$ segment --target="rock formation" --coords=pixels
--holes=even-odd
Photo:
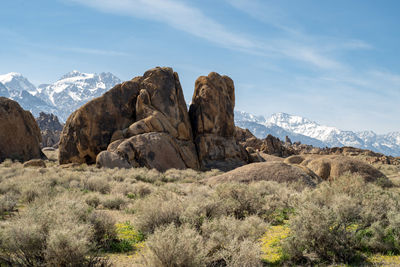
[[[37,158],[45,158],[45,156],[40,149],[41,136],[39,128],[34,118],[30,112],[23,110],[17,102],[0,96],[0,162],[7,158],[14,159],[12,160],[26,161]]]
[[[63,125],[59,122],[58,117],[52,114],[48,114],[43,112],[40,112],[39,116],[36,120],[40,129],[42,137],[42,140],[41,147],[53,147],[57,148],[60,138],[61,132],[63,128]]]
[[[264,139],[262,140],[262,144],[260,148],[261,151],[267,154],[274,155],[280,157],[287,157],[294,154],[293,150],[278,138],[271,135],[269,135]]]
[[[192,130],[183,94],[178,75],[170,68],[157,68],[148,71],[141,77],[137,77],[130,81],[116,86],[104,95],[86,104],[71,115],[64,128],[60,144],[60,163],[93,163],[97,161],[98,167],[134,167],[143,166],[163,171],[170,168],[182,169],[187,168],[199,169],[199,165],[193,139]]]
[[[329,148],[327,147],[323,148],[315,147],[311,145],[302,144],[299,142],[292,143],[290,139],[286,138],[285,142],[280,141],[279,139],[273,136],[269,135],[264,139],[258,139],[247,129],[242,129],[236,126],[236,139],[240,144],[244,146],[253,158],[255,154],[251,150],[256,152],[263,157],[262,153],[282,157],[289,157],[292,155],[340,155],[348,157],[354,157],[370,164],[378,163],[379,164],[400,165],[400,158],[396,158],[391,156],[388,156],[368,150],[351,147],[335,147]]]
[[[135,106],[137,97],[139,93],[139,82],[141,78],[137,77],[130,81],[117,85],[102,96],[91,101],[84,105],[69,116],[61,134],[59,146],[59,158],[60,164],[75,163],[80,163],[95,164],[97,155],[102,151],[106,150],[111,140],[112,135],[118,130],[127,129],[136,119]]]
[[[234,111],[235,100],[234,83],[229,77],[220,75],[212,71],[208,76],[202,76],[197,79],[195,85],[195,89],[189,111],[190,120],[192,125],[195,143],[200,164],[203,169],[216,168],[224,170],[229,170],[247,163],[248,159],[247,153],[242,146],[238,144],[235,138]]]
[[[323,180],[310,170],[301,166],[295,166],[276,161],[272,161],[270,162],[265,162],[249,164],[217,176],[206,179],[206,183],[212,185],[227,182],[233,182],[248,183],[258,181],[273,181],[283,183],[300,182],[307,186],[313,187]]]
[[[304,166],[308,168],[325,180],[332,180],[343,175],[347,173],[360,175],[365,181],[370,182],[374,182],[381,178],[383,179],[387,179],[384,174],[372,166],[362,161],[358,160],[348,157],[340,155],[296,155],[285,159],[285,163]]]

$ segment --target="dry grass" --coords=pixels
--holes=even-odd
[[[100,169],[85,165],[62,168],[49,159],[46,168],[23,168],[22,164],[6,161],[0,164],[0,260],[2,264],[47,266],[68,265],[67,261],[75,266],[107,265],[106,256],[113,266],[260,266],[267,264],[283,265],[326,264],[333,262],[350,262],[355,259],[374,262],[387,256],[372,256],[390,252],[395,255],[400,252],[400,218],[399,201],[400,168],[392,166],[380,166],[380,171],[392,180],[395,186],[387,189],[348,174],[332,182],[324,182],[314,187],[305,186],[302,176],[285,178],[282,169],[277,177],[270,177],[272,181],[248,181],[241,183],[232,180],[210,185],[204,182],[222,173],[218,171],[205,172],[170,170],[164,173],[143,168],[133,169]]]

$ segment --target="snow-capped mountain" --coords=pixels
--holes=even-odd
[[[19,73],[14,72],[10,72],[10,73],[2,75],[0,75],[0,83],[7,87],[9,91],[14,92],[19,92],[26,91],[34,95],[36,91],[36,87],[31,83],[30,84],[29,80],[24,77]]]
[[[19,73],[11,73],[0,75],[0,95],[17,101],[24,109],[30,110],[36,118],[41,111],[57,115],[64,123],[70,114],[84,104],[94,98],[100,96],[117,84],[122,81],[111,73],[90,74],[73,71],[66,74],[53,84],[43,84],[37,88]],[[249,129],[256,137],[263,138],[270,134],[284,140],[286,135],[294,142],[299,141],[304,144],[309,144],[318,147],[351,146],[371,150],[389,155],[400,156],[400,132],[394,132],[383,135],[379,135],[371,131],[358,132],[344,131],[334,127],[321,125],[303,117],[280,113],[276,113],[266,119],[262,116],[256,116],[245,112],[235,111],[235,124],[240,127]]]
[[[270,134],[281,139],[281,140],[285,140],[286,135],[294,142],[298,141],[304,144],[312,145],[318,147],[325,147],[326,145],[325,143],[315,138],[293,132],[285,129],[275,124],[269,122],[262,116],[255,116],[246,112],[240,111],[235,111],[235,125],[240,127],[249,129],[256,137],[261,138],[265,138],[269,134]]]
[[[395,132],[382,135],[379,135],[371,131],[358,132],[344,131],[334,127],[321,125],[308,119],[298,116],[291,115],[284,113],[278,113],[271,115],[268,119],[258,116],[254,116],[244,112],[235,112],[235,123],[240,127],[247,128],[260,138],[264,138],[268,133],[278,137],[283,141],[286,134],[293,142],[297,141],[319,147],[351,146],[359,148],[366,149],[382,153],[387,155],[400,156],[400,132]]]
[[[52,84],[39,85],[36,95],[45,101],[50,105],[56,106],[59,110],[57,114],[62,121],[66,121],[69,115],[78,108],[92,99],[100,96],[117,84],[122,82],[119,78],[110,73],[91,74],[78,72],[79,71],[73,71],[62,76],[59,80]]]
[[[9,73],[4,75],[0,75],[0,96],[10,98],[18,102],[24,109],[29,110],[36,116],[40,113],[40,111],[46,110],[48,112],[54,113],[58,110],[53,106],[48,104],[40,98],[34,95],[37,88],[19,73]]]
[[[64,122],[71,113],[87,102],[96,97],[100,96],[122,80],[110,73],[90,74],[73,71],[66,74],[53,84],[47,84],[41,85],[37,88],[25,77],[18,73],[11,73],[0,75],[0,96],[8,97],[16,101],[25,109],[31,111],[36,118],[41,111],[48,113],[52,113],[56,115]]]

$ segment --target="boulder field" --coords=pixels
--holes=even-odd
[[[234,120],[235,92],[234,83],[231,78],[212,72],[207,76],[201,76],[196,81],[191,104],[188,111],[178,75],[172,68],[156,67],[129,81],[117,85],[103,95],[87,103],[70,115],[62,131],[59,146],[59,164],[95,164],[99,167],[117,168],[145,167],[165,171],[172,168],[179,169],[191,168],[197,170],[219,169],[225,171],[235,170],[209,180],[211,184],[220,181],[229,181],[248,182],[258,180],[271,180],[281,182],[301,181],[312,187],[323,180],[330,180],[347,172],[360,173],[368,181],[374,181],[384,175],[370,165],[342,156],[331,157],[326,155],[312,156],[300,155],[302,150],[296,150],[296,146],[288,139],[284,142],[270,135],[261,140],[252,135],[250,131],[235,127]]]
[[[117,85],[102,96],[89,102],[70,115],[62,132],[59,145],[59,164],[77,163],[97,164],[98,167],[146,167],[164,171],[171,168],[182,169],[188,168],[197,169],[219,168],[225,171],[249,163],[248,152],[235,140],[235,129],[233,113],[235,103],[234,82],[228,77],[213,73],[197,78],[192,103],[188,112],[178,74],[170,68],[157,67],[146,72],[141,76]]]
[[[41,159],[46,158],[40,149],[41,137],[40,130],[32,114],[28,111],[23,110],[18,103],[8,98],[0,97],[0,163],[6,159],[9,159],[21,161],[27,161],[33,159]]]

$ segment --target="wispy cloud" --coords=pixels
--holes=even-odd
[[[8,30],[6,29],[0,28],[0,34],[3,40],[13,41],[13,43],[17,44],[22,47],[38,49],[47,51],[50,50],[63,51],[81,54],[95,55],[110,56],[129,56],[129,54],[121,51],[117,51],[113,50],[96,48],[91,47],[89,48],[85,47],[73,46],[69,46],[61,45],[53,43],[52,44],[33,41],[25,36],[17,32]]]
[[[99,55],[108,56],[129,56],[129,54],[127,53],[118,51],[101,49],[94,49],[90,48],[76,47],[56,46],[52,46],[51,49],[59,50],[62,51],[66,51],[83,54]]]
[[[273,57],[281,57],[288,58],[302,62],[318,68],[341,68],[342,64],[325,54],[314,46],[295,39],[296,35],[300,35],[299,31],[286,25],[279,23],[278,15],[272,15],[279,11],[269,12],[272,18],[268,19],[266,15],[260,12],[252,1],[235,0],[229,3],[238,8],[247,7],[242,10],[247,12],[246,8],[251,8],[248,12],[254,12],[254,10],[258,10],[254,16],[262,15],[263,20],[276,26],[291,34],[289,39],[269,39],[261,40],[251,37],[247,34],[235,32],[225,26],[212,18],[204,14],[200,8],[190,5],[185,2],[177,0],[67,0],[106,12],[135,17],[164,23],[172,27],[224,47],[251,54]],[[306,39],[303,35],[299,37]]]
[[[250,49],[256,47],[256,44],[247,38],[231,32],[222,25],[204,14],[200,9],[190,6],[183,2],[172,0],[70,0],[70,1],[98,9],[104,12],[110,12],[118,14],[132,16],[161,22],[188,33],[207,40],[224,46],[241,49]]]

